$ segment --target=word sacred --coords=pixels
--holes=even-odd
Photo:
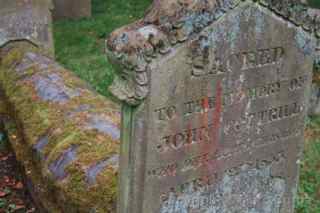
[[[280,47],[275,47],[277,48],[261,49],[250,51],[245,51],[233,54],[231,54],[227,60],[223,63],[220,58],[215,58],[211,63],[209,59],[196,59],[201,60],[207,61],[208,65],[201,67],[196,65],[200,63],[196,61],[193,62],[193,67],[191,75],[194,77],[198,77],[210,75],[216,75],[221,74],[232,71],[235,66],[242,71],[256,68],[260,68],[265,66],[276,65],[282,62],[285,54],[284,48]],[[210,55],[205,57],[211,57]]]

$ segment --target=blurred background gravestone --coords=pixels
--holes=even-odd
[[[51,22],[52,24],[52,19],[50,10],[52,9],[52,4],[51,0],[28,0],[24,1],[16,0],[1,0],[0,13],[1,13],[0,26],[0,47],[4,45],[9,41],[22,40],[28,40],[36,45],[38,45],[48,52],[52,56],[54,52],[52,30]]]
[[[91,0],[53,0],[54,4],[53,16],[54,20],[69,19],[78,19],[91,16]]]

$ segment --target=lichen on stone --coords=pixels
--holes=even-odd
[[[189,0],[169,0],[163,1],[155,0],[143,19],[114,31],[109,37],[107,43],[107,54],[113,64],[118,71],[118,75],[109,89],[114,96],[130,105],[137,106],[146,98],[149,93],[149,77],[150,70],[149,65],[154,58],[169,53],[172,48],[193,38],[195,34],[199,33],[211,24],[218,20],[225,14],[237,7],[244,4],[256,4],[269,10],[275,15],[287,22],[290,23],[310,35],[318,39],[320,38],[320,14],[310,10],[307,5],[298,0],[281,0],[277,1],[265,0],[254,1],[250,0],[223,0],[215,1],[197,0],[193,1]],[[306,46],[304,45],[304,50],[309,51]],[[256,26],[261,28],[263,26]]]
[[[112,164],[106,163],[119,154],[120,114],[119,106],[91,90],[89,86],[51,59],[43,55],[39,49],[28,42],[14,42],[2,47],[0,55],[0,84],[4,93],[4,102],[6,113],[12,120],[12,128],[8,124],[6,128],[18,159],[24,167],[28,178],[32,184],[36,186],[40,185],[42,189],[36,190],[36,187],[32,187],[39,196],[42,204],[49,212],[89,212],[92,208],[102,212],[113,212],[115,208],[117,186],[118,160],[112,160]],[[90,175],[90,184],[87,182]]]

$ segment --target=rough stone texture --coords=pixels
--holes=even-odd
[[[118,69],[119,75],[110,89],[116,97],[126,103],[123,108],[122,123],[123,133],[120,164],[120,199],[117,211],[124,213],[192,213],[254,212],[273,213],[293,213],[294,198],[298,181],[298,170],[303,144],[304,121],[308,107],[313,65],[319,62],[319,52],[317,46],[320,22],[320,16],[312,16],[305,5],[297,1],[273,1],[269,0],[253,1],[228,0],[214,1],[167,0],[154,2],[144,19],[113,32],[107,42],[108,48],[107,53]]]
[[[51,15],[50,9],[52,9],[52,5],[51,0],[1,0],[0,5],[1,3],[0,12],[1,16],[0,23],[0,47],[4,46],[8,41],[23,40],[28,40],[34,44],[42,47],[45,52],[50,55],[54,54],[53,42],[51,24],[52,24]]]
[[[152,6],[145,17],[137,22],[119,29],[112,33],[108,40],[107,44],[108,48],[107,53],[110,59],[117,64],[120,77],[116,78],[110,90],[115,96],[131,105],[138,105],[148,95],[148,83],[147,70],[149,61],[160,54],[166,54],[175,45],[183,42],[193,36],[211,23],[218,20],[225,13],[240,4],[243,0],[212,0],[208,1],[200,0],[192,1],[184,0],[180,1],[176,0],[167,0],[165,1],[155,0]],[[318,10],[308,8],[305,4],[301,4],[300,0],[281,0],[277,1],[267,0],[260,0],[258,3],[294,25],[300,27],[316,37],[320,37],[320,16]],[[318,51],[317,57],[317,61],[320,65],[320,51]]]
[[[320,88],[318,84],[317,83],[313,83],[312,86],[310,101],[310,104],[308,113],[310,116],[319,115],[320,115]]]
[[[53,0],[54,5],[53,16],[54,20],[59,20],[68,18],[71,19],[77,19],[85,17],[90,17],[91,15],[91,0]]]
[[[28,42],[21,41],[8,43],[0,49],[0,85],[3,92],[2,113],[11,119],[5,122],[6,130],[17,157],[25,169],[29,187],[37,201],[50,213],[67,212],[73,213],[84,212],[115,212],[115,205],[117,189],[117,180],[120,132],[120,110],[118,105],[109,101],[94,92],[82,81],[48,57],[42,55],[38,49]]]
[[[178,193],[170,192],[168,197],[162,205],[160,212],[173,212],[177,213],[183,212],[187,212],[191,209],[198,209],[198,212],[249,212],[265,213],[280,212],[282,200],[285,190],[285,181],[278,177],[272,177],[271,166],[265,166],[258,169],[248,169],[248,165],[245,165],[240,168],[239,174],[231,174],[227,173],[223,176],[221,181],[217,183],[216,187],[208,185],[209,186],[200,186],[194,183],[192,183],[186,187],[182,193]],[[255,210],[258,206],[259,211]]]

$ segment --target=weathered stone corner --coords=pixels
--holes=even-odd
[[[194,1],[182,0],[175,0],[159,1],[155,0],[147,12],[144,18],[134,23],[114,31],[107,40],[107,55],[114,64],[118,71],[118,77],[116,77],[113,85],[109,88],[113,95],[130,105],[137,105],[146,98],[149,92],[149,76],[148,72],[150,62],[159,56],[169,53],[172,48],[191,39],[196,34],[212,23],[220,19],[223,15],[242,4],[248,2],[252,2],[261,6],[267,8],[280,17],[298,27],[300,27],[306,32],[320,38],[320,15],[299,0],[281,0],[277,1],[265,0],[230,0],[208,1],[198,0]],[[319,61],[317,57],[314,59]]]
[[[4,123],[18,160],[24,166],[29,186],[34,196],[49,213],[61,212],[114,212],[117,190],[117,183],[120,136],[120,111],[119,106],[107,100],[93,91],[81,80],[48,57],[42,55],[39,50],[28,42],[10,42],[1,48],[0,60],[0,85],[3,92],[2,105],[8,118]]]

